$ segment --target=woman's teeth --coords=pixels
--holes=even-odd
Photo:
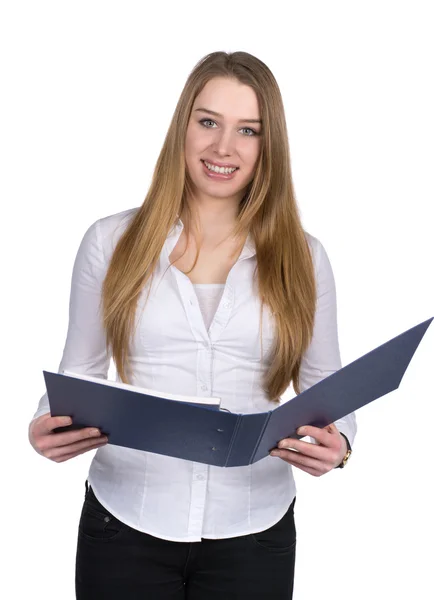
[[[205,161],[204,162],[204,163],[208,169],[214,172],[222,174],[229,174],[233,173],[236,169],[236,167],[232,168],[226,167],[219,167]]]

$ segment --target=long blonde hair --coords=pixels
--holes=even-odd
[[[276,402],[292,382],[295,392],[300,394],[299,377],[301,359],[312,337],[316,300],[315,274],[309,247],[302,227],[293,189],[287,131],[282,98],[275,78],[264,62],[245,52],[214,52],[204,57],[195,67],[189,76],[179,99],[157,162],[149,190],[143,203],[134,216],[119,240],[112,256],[102,288],[102,310],[107,346],[111,350],[117,370],[122,381],[127,382],[128,355],[139,294],[153,273],[168,234],[180,214],[185,215],[184,225],[188,240],[191,223],[191,212],[188,202],[189,179],[185,164],[184,143],[194,101],[208,81],[215,77],[231,77],[251,87],[257,94],[262,122],[262,145],[254,177],[240,203],[234,234],[237,239],[245,239],[250,231],[256,247],[256,264],[257,287],[262,307],[267,304],[275,320],[275,343],[272,350],[271,364],[264,376],[262,386],[269,399]]]

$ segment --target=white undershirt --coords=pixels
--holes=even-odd
[[[225,284],[193,284],[198,300],[200,309],[202,314],[207,331],[208,331],[218,307],[224,290]]]

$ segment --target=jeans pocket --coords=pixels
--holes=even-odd
[[[269,528],[263,531],[251,534],[248,536],[252,543],[261,548],[273,553],[284,553],[292,551],[295,547],[296,543],[296,532],[293,507],[294,508],[295,498],[288,510],[280,521]]]
[[[124,529],[125,525],[115,517],[98,501],[91,488],[89,488],[82,509],[79,526],[79,533],[86,538],[92,540],[109,541],[118,536],[120,532]]]

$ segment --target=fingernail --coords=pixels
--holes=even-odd
[[[270,455],[273,456],[279,456],[279,452],[275,450],[274,450],[270,452]]]
[[[299,427],[301,428],[298,428],[297,433],[299,435],[303,435],[305,433],[305,429],[303,427]]]
[[[100,431],[97,429],[91,429],[89,433],[90,436],[93,436],[100,435]]]
[[[72,424],[72,419],[69,417],[64,417],[62,421],[65,425],[69,425]]]

